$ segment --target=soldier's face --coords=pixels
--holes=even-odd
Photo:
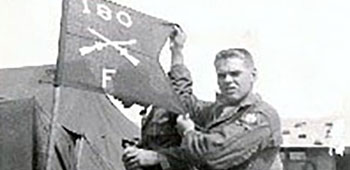
[[[222,95],[224,95],[229,101],[234,103],[238,102],[246,96],[252,89],[253,84],[255,80],[255,71],[252,67],[248,67],[242,59],[238,58],[228,58],[219,60],[218,60],[215,66],[216,68],[218,85]]]

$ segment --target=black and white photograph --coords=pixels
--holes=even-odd
[[[350,25],[347,19],[350,15],[350,4],[344,0],[216,0],[146,0],[1,0],[0,10],[0,170],[350,170],[350,135],[350,99],[350,70],[349,63]]]

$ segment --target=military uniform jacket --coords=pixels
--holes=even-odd
[[[176,114],[172,113],[161,108],[153,107],[149,114],[142,119],[141,140],[140,147],[145,149],[156,150],[162,148],[166,148],[176,146],[180,146],[181,142],[181,137],[176,130],[175,126],[176,124]]]
[[[177,65],[172,67],[169,76],[175,91],[180,95],[181,100],[197,126],[195,131],[191,131],[185,134],[182,141],[181,147],[162,150],[160,152],[167,156],[168,168],[178,167],[184,164],[190,164],[195,165],[198,169],[213,170],[273,170],[281,169],[281,163],[279,157],[279,147],[282,141],[281,134],[280,120],[277,112],[257,95],[252,93],[247,95],[237,106],[230,106],[219,93],[215,102],[206,102],[198,100],[192,93],[192,80],[189,72],[184,65]]]
[[[172,113],[161,108],[153,107],[149,114],[145,115],[142,121],[141,138],[141,142],[138,147],[145,149],[153,150],[158,151],[156,150],[172,147],[179,147],[181,143],[181,137],[177,131],[175,127],[176,123],[176,114]],[[151,166],[142,168],[144,170],[161,170],[163,169],[160,165]],[[181,170],[187,169],[191,165],[187,165],[181,168]]]

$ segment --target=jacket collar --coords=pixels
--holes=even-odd
[[[215,119],[206,126],[207,129],[209,129],[219,123],[228,120],[226,119],[231,119],[234,113],[241,109],[250,107],[251,106],[258,102],[260,100],[261,100],[260,96],[251,92],[245,98],[240,101],[238,105],[233,105],[226,101],[228,99],[218,93],[217,96],[216,104],[212,113],[212,114],[219,113],[221,113],[220,114],[217,119]],[[234,111],[229,114],[227,114],[221,115],[225,107],[231,107],[229,106],[234,107]]]
[[[230,101],[223,95],[219,93],[216,93],[216,103],[220,106],[233,106],[239,108],[252,105],[253,104],[260,100],[262,98],[259,95],[252,92],[251,92],[241,100],[237,105],[230,103]]]

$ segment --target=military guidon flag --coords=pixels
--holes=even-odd
[[[59,49],[59,54],[57,65],[56,85],[82,89],[102,93],[108,93],[123,101],[134,102],[145,106],[152,105],[158,106],[174,112],[181,113],[184,111],[179,100],[173,91],[165,74],[158,60],[160,52],[167,39],[173,30],[173,24],[164,20],[156,18],[106,0],[64,0],[63,5]]]

